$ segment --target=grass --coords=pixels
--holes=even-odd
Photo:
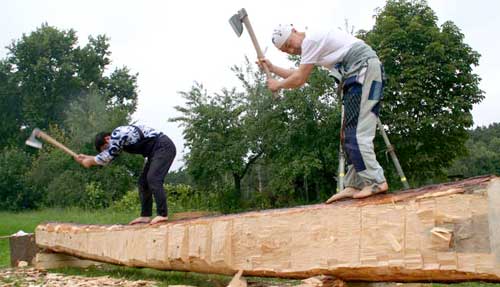
[[[108,276],[116,278],[121,278],[129,280],[145,280],[158,282],[158,286],[179,285],[188,285],[204,287],[227,286],[231,278],[226,276],[216,275],[208,275],[189,272],[163,271],[156,270],[145,268],[133,268],[109,265],[88,268],[83,270],[79,268],[68,268],[52,270],[53,272],[57,272],[69,275],[76,275],[93,277],[104,276]]]
[[[137,215],[135,214],[123,212],[121,213],[108,210],[88,211],[75,208],[68,209],[48,209],[37,211],[33,211],[18,213],[4,212],[0,212],[0,236],[9,235],[21,230],[28,233],[33,233],[37,225],[43,222],[53,221],[98,224],[127,223]],[[0,268],[9,266],[10,262],[10,253],[8,239],[0,239]]]
[[[145,268],[133,268],[109,265],[104,265],[102,266],[87,268],[83,274],[82,269],[76,268],[66,268],[52,271],[62,273],[69,275],[76,275],[97,277],[98,276],[108,276],[116,278],[121,278],[129,280],[146,280],[158,282],[158,286],[179,285],[187,285],[203,287],[220,287],[227,286],[232,278],[228,276],[209,274],[202,274],[190,272],[164,271],[156,270]],[[256,282],[264,282],[268,285],[281,286],[285,284],[291,285],[295,285],[300,281],[294,280],[289,280],[270,278],[245,277],[247,281]]]

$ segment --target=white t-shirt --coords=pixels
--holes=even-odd
[[[301,64],[314,64],[326,67],[327,69],[331,69],[331,67],[337,63],[342,61],[344,57],[353,44],[363,41],[339,29],[332,29],[323,31],[319,30],[305,30],[305,37],[302,44]]]

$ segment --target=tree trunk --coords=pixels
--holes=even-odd
[[[148,267],[166,270],[180,270],[209,273],[234,274],[240,269],[246,275],[304,278],[322,274],[348,280],[371,281],[435,281],[448,282],[478,280],[500,281],[500,179],[488,176],[385,195],[378,195],[362,200],[347,200],[328,205],[322,204],[299,207],[175,221],[157,226],[106,226],[63,223],[49,223],[39,225],[36,230],[36,242],[42,248],[90,259],[124,265]]]
[[[233,174],[234,185],[235,191],[235,196],[238,201],[242,200],[241,199],[241,177],[238,175],[234,173]]]
[[[309,191],[308,187],[307,174],[304,174],[304,186],[306,198],[306,202],[309,202]]]
[[[258,184],[258,189],[259,193],[262,193],[263,191],[263,186],[262,179],[261,168],[262,168],[260,164],[257,167]]]

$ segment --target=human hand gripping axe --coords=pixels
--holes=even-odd
[[[264,56],[258,42],[252,27],[249,20],[246,10],[242,8],[235,14],[229,19],[229,22],[238,37],[240,37],[243,31],[243,25],[245,26],[251,39],[256,51],[258,59],[264,59]],[[268,66],[266,64],[262,64],[264,70],[268,79],[272,79],[272,76]],[[278,95],[277,92],[273,92],[273,96],[275,99]]]
[[[25,144],[32,147],[40,149],[42,148],[42,142],[36,139],[40,138],[50,143],[56,147],[62,150],[69,155],[76,159],[78,156],[77,154],[67,147],[51,137],[36,127],[32,132],[30,136],[26,141]]]

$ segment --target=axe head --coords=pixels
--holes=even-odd
[[[244,18],[248,16],[248,15],[245,9],[243,7],[242,9],[237,12],[239,13],[234,14],[229,20],[229,22],[231,26],[239,38],[239,35],[240,37],[243,31],[243,26],[242,22]]]
[[[42,147],[42,142],[36,139],[37,136],[40,131],[38,128],[35,128],[32,132],[30,136],[25,142],[26,145],[36,148],[41,149]]]

